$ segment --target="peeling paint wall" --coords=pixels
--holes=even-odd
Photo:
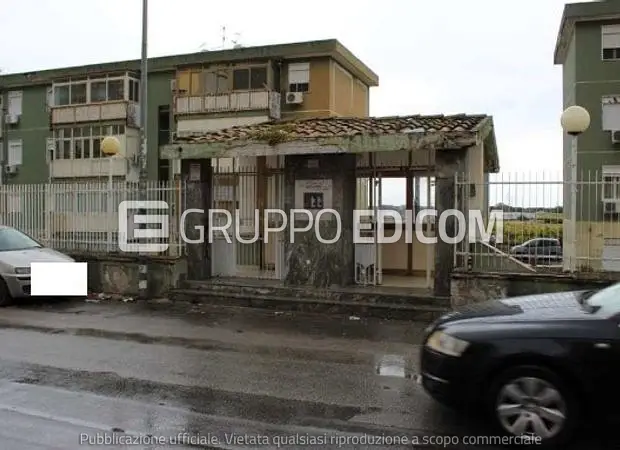
[[[88,263],[88,289],[92,292],[96,292],[134,296],[138,295],[138,277],[139,263],[137,257],[108,256],[96,257],[80,254],[72,254],[77,261]],[[185,277],[187,265],[185,260],[180,258],[158,258],[149,262],[149,296],[153,298],[165,297],[171,289],[176,288]]]

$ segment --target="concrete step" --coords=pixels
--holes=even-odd
[[[432,321],[450,309],[444,303],[434,304],[428,299],[422,302],[409,301],[391,302],[386,299],[379,301],[365,301],[359,295],[354,299],[349,299],[345,296],[336,298],[307,295],[286,295],[286,290],[259,288],[251,286],[235,286],[224,284],[206,284],[202,283],[189,287],[173,290],[170,295],[171,300],[206,304],[273,309],[283,311],[295,311],[344,315],[351,315],[377,317],[389,319]]]
[[[339,302],[367,303],[379,306],[383,304],[390,305],[415,306],[447,309],[451,307],[450,298],[436,297],[419,288],[381,287],[360,287],[323,289],[312,287],[301,287],[287,286],[265,280],[250,281],[229,279],[215,279],[206,281],[185,281],[181,287],[185,289],[198,290],[203,290],[207,289],[214,292],[231,293],[246,296],[253,296],[257,295],[303,299],[309,299]]]

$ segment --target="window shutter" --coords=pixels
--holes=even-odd
[[[295,64],[290,64],[288,74],[288,84],[300,84],[309,83],[310,73],[310,63],[297,63]]]
[[[9,141],[8,146],[8,160],[7,162],[9,166],[14,166],[22,164],[22,141],[20,140],[18,141]]]

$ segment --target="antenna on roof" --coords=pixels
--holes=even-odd
[[[241,33],[235,33],[234,35],[235,37],[236,38],[231,40],[234,49],[243,48],[243,46],[240,42]]]

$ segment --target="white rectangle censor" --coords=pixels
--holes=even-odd
[[[33,262],[31,265],[31,296],[88,296],[87,267],[87,263],[83,262]]]

